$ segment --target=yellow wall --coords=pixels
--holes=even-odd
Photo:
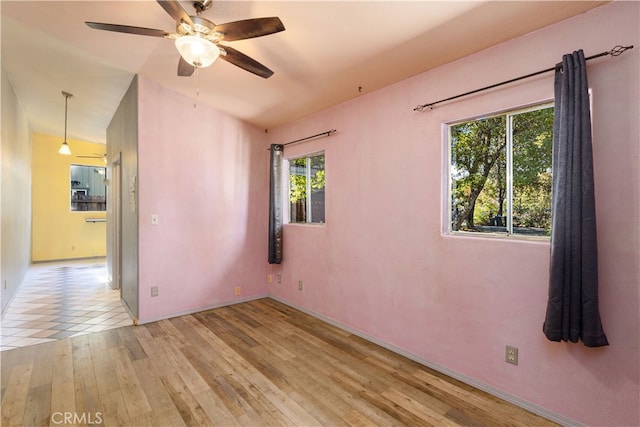
[[[57,151],[62,143],[62,138],[33,132],[32,142],[32,262],[100,256],[106,256],[106,223],[87,223],[86,218],[106,218],[106,212],[70,212],[70,164],[78,164],[105,167],[102,159],[77,158],[78,155],[88,155],[105,154],[106,145],[67,139],[72,152],[71,156],[60,155]]]

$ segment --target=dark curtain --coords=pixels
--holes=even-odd
[[[551,256],[548,305],[543,330],[547,338],[552,341],[570,341],[576,343],[580,338],[585,346],[594,347],[608,345],[599,314],[596,228],[590,108],[584,53],[580,50],[563,56],[563,62],[556,67],[555,82],[555,109],[553,147],[553,186]]]
[[[283,145],[272,144],[270,148],[270,188],[269,211],[268,264],[280,264],[282,259],[282,222],[283,218],[282,207],[283,194],[282,181],[282,171]]]

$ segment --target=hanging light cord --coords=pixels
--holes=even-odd
[[[67,120],[68,98],[74,96],[71,94],[63,91],[62,93],[65,97],[65,118],[64,137],[64,141],[66,144],[67,140]]]

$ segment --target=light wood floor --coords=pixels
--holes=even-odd
[[[79,424],[145,426],[185,425],[194,426],[218,425],[273,426],[411,425],[535,426],[552,425],[549,421],[433,371],[419,364],[270,299],[260,300],[135,327],[129,326],[8,351],[1,352],[2,426]]]

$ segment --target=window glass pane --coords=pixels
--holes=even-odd
[[[325,223],[325,155],[321,154],[310,158],[310,187],[311,217],[309,222],[320,223]]]
[[[450,127],[451,149],[451,227],[452,231],[506,232],[506,117],[500,116],[457,124]]]
[[[102,167],[75,165],[71,165],[70,171],[71,211],[106,211],[106,188],[104,183],[106,168]]]
[[[306,158],[290,159],[289,183],[290,181],[290,222],[294,223],[307,221],[306,209],[307,203],[307,196],[306,191],[307,185]]]
[[[478,119],[449,126],[451,158],[450,173],[451,187],[450,199],[451,219],[450,230],[455,231],[464,231],[542,236],[550,236],[551,228],[552,150],[554,112],[553,106],[543,106],[527,110],[510,112],[500,116]]]
[[[553,107],[527,112],[513,116],[513,234],[550,235],[551,225],[551,193],[552,147],[554,112]]]

